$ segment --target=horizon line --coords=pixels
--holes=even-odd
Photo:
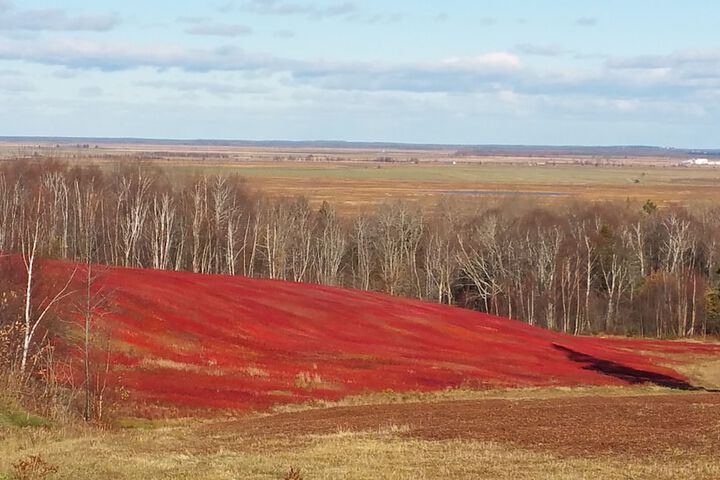
[[[98,143],[109,143],[113,142],[126,143],[188,144],[193,145],[212,144],[218,146],[231,146],[241,144],[247,145],[338,146],[410,147],[433,148],[459,148],[530,149],[534,148],[541,149],[553,148],[568,149],[639,149],[681,152],[703,152],[720,154],[720,147],[714,148],[681,147],[635,144],[524,144],[502,143],[449,143],[386,141],[356,140],[306,139],[302,140],[292,139],[263,139],[195,138],[168,138],[156,137],[112,136],[81,136],[27,135],[0,135],[0,142],[45,141],[60,141],[65,142],[90,141]]]

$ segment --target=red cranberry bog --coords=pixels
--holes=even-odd
[[[478,312],[368,292],[315,285],[238,277],[136,269],[108,268],[98,278],[92,288],[110,293],[110,304],[100,321],[110,334],[111,381],[135,413],[152,415],[155,409],[178,412],[264,410],[276,405],[306,402],[317,399],[336,400],[351,395],[379,392],[426,392],[454,388],[484,389],[522,387],[653,384],[683,390],[701,389],[680,372],[693,358],[720,359],[720,344],[569,336]],[[69,263],[47,262],[48,271],[65,278],[77,267]]]

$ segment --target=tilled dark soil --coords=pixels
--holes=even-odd
[[[720,450],[720,394],[706,393],[605,397],[600,396],[534,400],[484,400],[341,407],[280,414],[264,417],[250,418],[208,426],[205,432],[210,435],[236,434],[243,438],[257,440],[276,437],[296,437],[311,434],[326,434],[344,430],[359,431],[377,429],[393,425],[410,427],[403,435],[428,440],[466,439],[510,444],[529,449],[548,451],[562,455],[585,457],[612,455],[640,456],[682,452],[695,455],[716,455]]]

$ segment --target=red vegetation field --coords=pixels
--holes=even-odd
[[[331,399],[371,391],[422,391],[464,386],[475,388],[526,386],[618,385],[649,382],[672,387],[692,389],[688,379],[675,370],[668,354],[720,355],[720,344],[570,337],[514,321],[460,309],[398,298],[380,294],[288,282],[173,272],[115,268],[106,270],[95,285],[112,294],[113,306],[101,321],[112,330],[112,357],[115,376],[134,405],[192,408],[263,409],[275,404],[301,402],[316,398]],[[52,274],[67,278],[73,265],[52,262],[45,265]]]

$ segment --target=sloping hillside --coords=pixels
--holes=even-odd
[[[720,345],[710,344],[569,337],[506,319],[460,309],[359,291],[277,281],[159,271],[114,268],[105,270],[94,286],[112,294],[112,307],[102,321],[112,329],[113,369],[133,404],[232,409],[263,408],[276,404],[306,401],[315,398],[335,398],[371,391],[431,390],[465,386],[471,388],[564,385],[617,385],[649,382],[679,388],[691,388],[690,382],[671,366],[678,354],[720,356]],[[54,274],[67,278],[73,266],[54,262],[47,265]]]

